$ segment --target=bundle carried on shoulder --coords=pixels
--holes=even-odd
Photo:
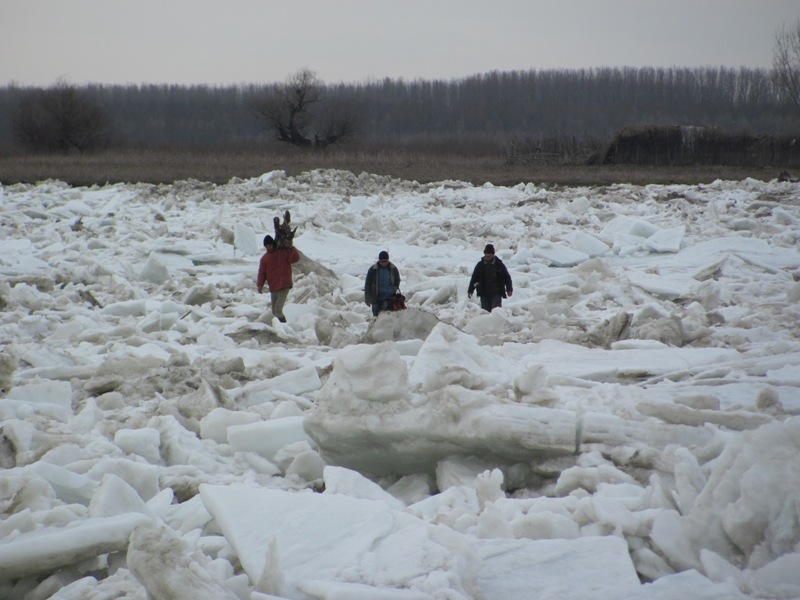
[[[292,229],[290,224],[291,220],[290,212],[287,210],[284,214],[284,219],[282,224],[280,218],[276,216],[273,220],[275,233],[274,240],[274,244],[276,248],[289,248],[293,246],[293,239],[296,232],[297,228]]]

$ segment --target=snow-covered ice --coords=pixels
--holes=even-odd
[[[19,600],[108,598],[163,599],[424,600],[547,598],[664,600],[800,598],[800,183],[719,180],[711,184],[550,188],[529,183],[507,188],[450,181],[428,184],[322,169],[291,178],[279,171],[222,185],[187,180],[168,185],[122,184],[77,189],[57,181],[3,187],[0,203],[0,597]],[[291,210],[300,257],[283,324],[271,319],[268,297],[254,289],[262,238],[283,211]],[[486,243],[493,243],[514,279],[514,295],[490,314],[466,295],[469,276]],[[384,248],[400,270],[408,310],[373,317],[362,299],[365,272]]]

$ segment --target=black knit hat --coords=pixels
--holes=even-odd
[[[384,250],[379,253],[379,260],[387,260],[389,259],[389,255],[387,251]]]
[[[274,245],[274,240],[272,236],[270,235],[266,235],[263,240],[263,244],[265,247],[269,245]]]
[[[484,254],[489,254],[493,255],[495,254],[495,250],[493,245],[491,244],[487,244],[484,249]]]

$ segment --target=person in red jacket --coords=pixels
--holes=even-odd
[[[293,286],[292,275],[292,265],[300,260],[298,252],[293,246],[286,248],[276,248],[272,235],[266,235],[262,243],[267,250],[260,260],[257,281],[257,288],[259,293],[263,293],[263,287],[266,282],[271,297],[272,313],[282,323],[286,323],[286,318],[282,312],[290,290]]]

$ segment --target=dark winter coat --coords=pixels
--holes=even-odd
[[[505,298],[507,294],[513,291],[512,281],[509,273],[503,262],[496,255],[491,263],[482,258],[475,267],[469,284],[468,293],[471,294],[477,290],[478,297],[488,297],[499,295]]]
[[[372,304],[378,301],[378,269],[381,269],[380,264],[376,262],[369,269],[366,278],[364,290],[365,294],[365,302]],[[397,267],[390,261],[387,268],[390,270],[390,284],[393,292],[399,290],[401,278]]]

